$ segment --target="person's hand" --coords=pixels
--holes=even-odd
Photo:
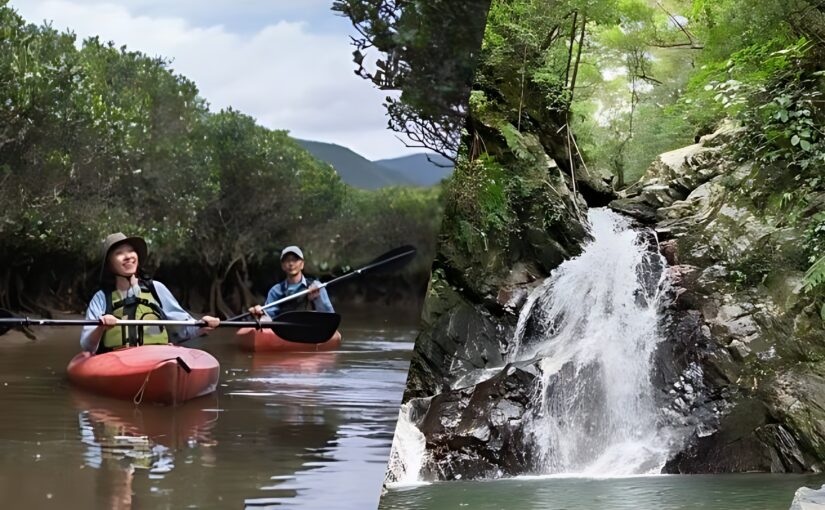
[[[320,288],[315,281],[310,285],[309,289],[310,291],[308,295],[309,300],[313,301],[319,297],[320,295]]]
[[[259,319],[263,317],[264,313],[262,306],[258,305],[256,305],[249,308],[248,312]]]
[[[207,324],[203,329],[205,331],[209,331],[217,327],[220,323],[220,319],[212,316],[205,315],[200,319]]]
[[[118,318],[111,314],[107,314],[102,316],[99,320],[100,322],[100,326],[108,330],[117,325]]]

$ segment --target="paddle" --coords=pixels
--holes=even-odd
[[[222,321],[218,327],[230,327],[239,328],[246,327],[271,329],[277,335],[285,340],[294,342],[311,344],[324,342],[334,334],[340,323],[340,315],[332,313],[305,311],[284,312],[276,321]],[[0,335],[4,334],[13,327],[46,326],[98,326],[100,321],[80,319],[62,319],[58,320],[42,319],[33,319],[26,317],[19,317],[5,310],[0,309]],[[163,320],[146,321],[140,320],[119,320],[117,325],[168,326],[206,326],[206,322],[193,320],[189,321]]]
[[[388,272],[404,266],[412,260],[416,254],[416,250],[413,246],[405,245],[389,251],[378,257],[365,266],[328,281],[280,299],[264,306],[261,308],[264,310],[289,301],[296,299],[309,293],[314,290],[324,288],[335,283],[360,275],[366,272],[380,268],[382,272]],[[235,321],[252,315],[248,312],[226,319],[230,321]],[[279,320],[285,314],[277,316]]]

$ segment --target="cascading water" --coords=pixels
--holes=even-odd
[[[660,303],[665,284],[665,261],[657,251],[650,251],[650,235],[632,229],[627,219],[611,211],[595,209],[588,212],[593,240],[586,245],[580,256],[559,266],[542,286],[535,290],[522,310],[509,361],[539,359],[542,375],[534,396],[533,412],[526,427],[541,463],[540,471],[550,474],[563,473],[593,476],[614,476],[659,472],[667,457],[669,440],[667,432],[660,427],[650,379],[653,352],[661,337],[659,333]]]
[[[401,407],[394,437],[386,475],[385,483],[401,486],[418,482],[419,473],[423,465],[426,453],[425,440],[423,435],[410,420],[410,403],[405,403]]]
[[[607,209],[591,209],[588,214],[593,239],[584,246],[581,255],[560,265],[545,282],[531,293],[522,309],[508,356],[508,362],[536,363],[542,372],[533,391],[533,404],[524,416],[524,429],[530,439],[540,473],[591,476],[620,476],[660,472],[672,445],[671,434],[655,402],[651,377],[654,350],[662,338],[659,327],[663,299],[666,292],[665,261],[658,252],[652,233],[634,230],[629,220]],[[396,433],[387,482],[414,482],[426,458],[424,439],[409,418],[409,409],[404,409]],[[464,380],[484,380],[491,376],[489,368],[466,376]]]

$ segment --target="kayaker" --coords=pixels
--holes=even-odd
[[[202,328],[195,326],[164,328],[157,326],[116,326],[118,318],[145,320],[194,320],[190,314],[183,309],[165,285],[158,281],[149,279],[139,264],[147,259],[147,245],[141,237],[128,237],[121,233],[114,233],[105,238],[102,249],[103,259],[100,276],[101,289],[94,295],[86,311],[86,320],[99,320],[99,326],[85,326],[80,340],[81,348],[85,351],[98,354],[131,345],[162,344],[173,343],[195,337],[218,326],[220,319],[208,315],[201,318],[208,326]]]
[[[288,311],[299,310],[313,310],[325,312],[335,312],[325,288],[318,288],[317,280],[307,277],[303,274],[304,264],[304,254],[298,246],[288,246],[282,250],[280,255],[281,267],[286,275],[286,279],[276,284],[270,289],[264,306],[306,289],[314,289],[306,295],[284,303],[263,310],[261,305],[250,307],[249,312],[259,318],[267,317],[273,319],[280,314]]]

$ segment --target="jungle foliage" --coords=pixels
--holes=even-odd
[[[825,213],[823,207],[825,148],[822,102],[825,43],[825,5],[811,0],[752,2],[744,0],[553,0],[494,0],[490,5],[480,53],[471,55],[477,62],[455,175],[446,188],[446,213],[440,252],[461,268],[504,266],[500,253],[524,251],[512,241],[527,237],[534,227],[560,229],[562,239],[576,237],[562,229],[580,221],[577,204],[565,188],[591,195],[606,181],[617,191],[638,180],[658,154],[693,143],[727,118],[744,128],[736,143],[736,158],[754,163],[751,179],[736,190],[751,206],[779,226],[801,226],[805,231],[805,289],[822,299],[825,292]],[[413,36],[400,16],[421,2],[351,0],[343,3],[360,7],[358,20],[368,36],[380,32],[398,44]],[[391,52],[393,67],[415,76],[423,56],[405,60],[405,53]],[[432,105],[411,101],[405,105],[426,117]],[[402,83],[405,93],[415,94],[416,83]],[[427,55],[435,58],[439,50],[431,49]]]
[[[167,61],[93,38],[78,43],[73,34],[27,23],[4,0],[0,0],[0,269],[0,307],[27,309],[47,313],[46,306],[78,310],[96,289],[100,240],[114,230],[145,237],[150,247],[149,267],[201,310],[227,314],[256,299],[278,276],[277,250],[288,244],[300,244],[308,254],[308,270],[326,275],[369,260],[386,250],[402,244],[417,243],[424,259],[432,256],[439,211],[438,190],[390,188],[370,193],[344,185],[331,166],[314,159],[283,131],[262,128],[253,118],[233,109],[212,112],[192,81],[171,71]],[[415,281],[425,281],[429,262],[414,267]]]

